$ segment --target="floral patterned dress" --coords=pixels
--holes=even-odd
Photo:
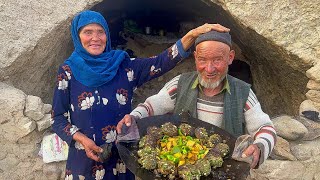
[[[66,169],[66,174],[65,179],[93,179],[97,180],[106,179],[110,180],[117,179],[134,179],[133,174],[126,169],[124,164],[120,159],[115,146],[113,146],[111,158],[105,163],[95,162],[87,157],[82,145],[72,139],[72,135],[78,130],[94,141],[99,146],[106,143],[114,143],[117,135],[116,130],[117,123],[127,114],[131,112],[131,108],[133,93],[135,88],[152,79],[158,77],[171,69],[188,54],[182,49],[181,41],[178,42],[157,56],[149,58],[140,58],[124,60],[120,66],[116,76],[109,82],[97,88],[91,88],[83,85],[75,79],[69,66],[63,63],[59,68],[54,96],[52,113],[53,121],[53,129],[69,146],[69,151]]]

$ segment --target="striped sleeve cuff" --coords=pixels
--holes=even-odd
[[[191,51],[189,48],[186,52],[183,48],[183,46],[180,38],[176,43],[178,50],[179,53],[182,58],[186,58],[189,57],[189,56],[191,52]]]
[[[152,116],[154,114],[153,111],[152,107],[151,107],[146,103],[141,103],[129,114],[135,116],[136,116],[141,119],[142,118]]]
[[[262,164],[270,155],[274,147],[276,140],[276,132],[272,126],[265,126],[261,128],[260,129],[255,135],[254,139],[254,144],[255,144],[259,147],[260,151],[260,157],[259,164]]]

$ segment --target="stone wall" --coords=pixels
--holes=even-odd
[[[62,174],[65,165],[59,165],[59,163],[53,168],[43,163],[42,158],[38,155],[40,148],[42,139],[44,132],[52,125],[50,124],[51,118],[51,104],[44,104],[40,98],[36,96],[26,95],[24,92],[6,84],[0,82],[0,142],[1,146],[0,151],[0,179],[44,179],[44,177],[48,177],[48,179],[59,179]],[[57,171],[54,173],[50,173],[53,171]]]

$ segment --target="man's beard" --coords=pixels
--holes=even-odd
[[[221,77],[218,81],[212,82],[211,83],[211,79],[208,79],[208,81],[206,81],[203,79],[202,78],[200,73],[198,71],[198,77],[200,85],[204,87],[204,88],[213,89],[217,88],[225,78],[226,77],[226,73],[222,76]]]

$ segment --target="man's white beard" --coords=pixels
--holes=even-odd
[[[204,88],[213,89],[217,88],[225,78],[226,76],[226,74],[219,79],[218,81],[214,82],[210,82],[211,80],[209,79],[207,83],[204,79],[203,80],[199,72],[198,73],[198,77],[200,85],[204,87]]]

